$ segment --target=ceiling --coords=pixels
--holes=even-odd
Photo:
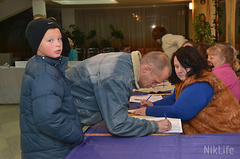
[[[185,4],[190,2],[193,0],[45,0],[47,4],[56,5],[54,6],[63,7],[71,7],[86,8],[105,7],[126,7],[149,6],[164,5],[168,5]]]

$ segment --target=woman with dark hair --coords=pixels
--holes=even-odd
[[[201,44],[197,44],[195,48],[197,49],[199,53],[203,58],[203,59],[207,61],[208,55],[207,54],[207,50],[210,46],[208,44],[204,44],[200,43]]]
[[[236,132],[240,132],[240,105],[234,96],[220,78],[217,77],[214,73],[210,71],[201,59],[200,55],[195,48],[187,46],[179,49],[173,54],[171,61],[172,67],[173,67],[172,74],[169,78],[170,83],[175,84],[174,93],[170,96],[159,101],[153,103],[144,100],[140,103],[144,106],[134,112],[137,115],[142,115],[162,117],[166,116],[174,118],[180,118],[183,122],[183,128],[184,134],[204,134],[213,133]]]

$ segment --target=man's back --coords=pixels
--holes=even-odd
[[[157,132],[158,128],[157,123],[143,120],[136,119],[128,115],[127,104],[130,97],[133,89],[136,88],[134,72],[134,65],[132,61],[132,57],[134,55],[123,53],[108,53],[104,54],[100,54],[79,63],[66,71],[66,76],[68,79],[71,90],[71,94],[73,95],[75,104],[77,107],[81,120],[84,125],[92,125],[102,120],[104,120],[106,124],[109,131],[113,134],[121,136],[143,136],[155,132]]]
[[[133,77],[134,78],[131,60],[131,56],[129,54],[115,53],[108,53],[104,54],[100,54],[98,55],[83,61],[76,65],[70,68],[66,71],[66,75],[71,89],[71,92],[74,98],[75,104],[77,106],[83,125],[92,125],[102,120],[103,120],[99,109],[98,102],[96,98],[96,94],[95,90],[103,84],[112,79],[121,78],[129,78]],[[101,96],[108,91],[108,89],[105,89],[104,92],[99,92]],[[111,88],[113,92],[115,88]],[[130,85],[129,85],[129,87],[135,87]]]

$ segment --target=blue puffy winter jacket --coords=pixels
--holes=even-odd
[[[25,73],[23,77],[20,101],[20,117],[21,139],[22,159],[30,159],[47,158],[56,159],[64,158],[74,146],[81,143],[84,138],[79,117],[68,87],[66,81],[64,72],[68,59],[67,57],[51,58],[36,55],[30,59],[26,67]]]

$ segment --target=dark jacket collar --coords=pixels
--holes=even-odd
[[[59,58],[54,58],[43,56],[36,55],[34,56],[38,59],[41,59],[45,61],[51,65],[59,68],[65,70],[66,66],[68,62],[68,57],[63,56],[57,57]]]

